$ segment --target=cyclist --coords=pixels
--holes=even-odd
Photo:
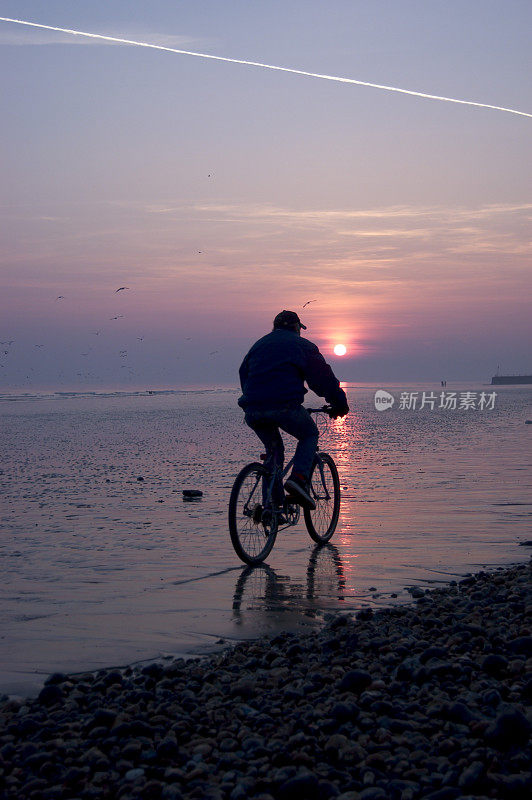
[[[273,320],[273,330],[255,343],[245,357],[239,371],[242,393],[237,403],[245,410],[245,421],[255,432],[266,448],[265,466],[271,470],[284,464],[284,446],[279,428],[298,439],[291,475],[284,485],[287,492],[301,504],[314,510],[315,504],[309,492],[308,481],[317,445],[319,433],[315,423],[302,404],[306,392],[305,381],[313,392],[322,397],[331,405],[331,417],[344,417],[349,410],[346,396],[331,368],[325,361],[317,346],[301,336],[301,329],[307,329],[294,311],[282,310]],[[274,502],[282,506],[285,497],[280,478],[273,490]]]

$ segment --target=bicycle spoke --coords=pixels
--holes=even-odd
[[[258,563],[266,557],[273,546],[277,530],[277,516],[266,511],[261,504],[262,496],[261,491],[257,491],[257,487],[262,487],[262,483],[267,473],[263,466],[259,464],[251,464],[244,468],[236,479],[231,495],[229,507],[229,525],[232,543],[239,557],[248,564]]]
[[[315,510],[305,509],[305,522],[310,535],[317,543],[323,543],[329,540],[334,532],[338,519],[340,500],[338,475],[333,459],[327,454],[322,453],[312,472],[310,483],[310,490],[316,505]]]

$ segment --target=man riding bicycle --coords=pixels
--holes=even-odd
[[[331,368],[325,361],[317,346],[301,336],[301,329],[306,329],[295,312],[284,310],[274,318],[273,330],[255,343],[245,357],[239,371],[242,393],[237,403],[245,410],[245,421],[255,432],[266,448],[265,466],[271,470],[284,464],[284,446],[279,428],[298,439],[291,475],[285,483],[285,490],[301,504],[314,510],[315,504],[309,492],[308,483],[319,436],[317,426],[302,405],[306,390],[304,383],[331,406],[331,417],[344,417],[349,410],[346,396]],[[281,507],[285,499],[281,479],[274,488],[274,500]]]

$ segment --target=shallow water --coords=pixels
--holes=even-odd
[[[531,388],[498,386],[494,410],[401,410],[375,411],[372,388],[351,386],[347,391],[353,411],[344,421],[322,422],[321,447],[335,456],[343,488],[340,523],[330,545],[320,550],[313,545],[302,523],[280,535],[265,567],[247,570],[234,555],[227,530],[226,511],[232,480],[243,464],[256,458],[261,444],[243,423],[235,391],[15,397],[0,398],[2,448],[0,536],[2,621],[0,635],[0,692],[33,693],[50,671],[81,671],[174,653],[203,652],[222,640],[250,638],[284,628],[296,630],[317,624],[325,611],[408,601],[407,586],[435,586],[481,568],[527,560],[530,550],[518,544],[531,537],[530,450]],[[199,488],[205,493],[199,502],[183,502],[182,489]],[[492,391],[490,387],[467,385],[444,390]],[[400,390],[438,390],[424,386],[389,388],[398,399]]]

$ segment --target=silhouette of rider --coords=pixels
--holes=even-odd
[[[331,407],[330,415],[334,418],[345,416],[349,410],[346,396],[331,368],[325,361],[317,346],[301,336],[301,329],[306,329],[295,312],[284,310],[274,318],[273,330],[255,343],[244,358],[239,371],[242,394],[237,403],[245,410],[245,421],[256,433],[266,449],[265,467],[271,469],[284,464],[284,445],[279,429],[295,437],[297,442],[292,471],[284,486],[288,494],[307,507],[316,508],[309,491],[308,483],[319,435],[315,422],[302,405],[306,393],[305,382],[314,393],[324,398]],[[274,501],[280,505],[284,503],[284,492],[280,479],[274,489]]]

